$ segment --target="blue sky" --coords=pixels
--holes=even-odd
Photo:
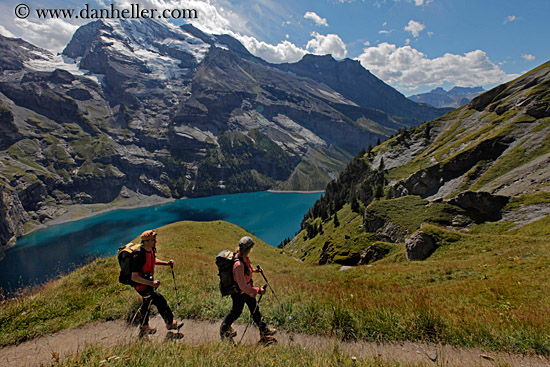
[[[550,21],[550,0],[304,0],[258,0],[254,1],[236,0],[116,0],[115,4],[122,8],[132,3],[139,3],[145,7],[161,9],[190,8],[199,10],[199,19],[190,22],[209,33],[226,33],[235,36],[254,54],[274,63],[299,61],[305,53],[332,54],[337,60],[345,57],[358,60],[374,74],[406,95],[424,92],[440,86],[449,89],[454,86],[482,86],[487,89],[512,79],[550,59]],[[43,20],[32,15],[23,20],[15,18],[14,9],[22,0],[3,0],[0,6],[0,34],[22,38],[41,47],[60,52],[78,26],[86,22],[72,19]],[[33,0],[25,2],[30,8],[51,7],[82,9],[84,1]],[[105,0],[89,0],[91,7],[106,6],[112,2]]]

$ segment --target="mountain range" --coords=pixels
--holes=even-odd
[[[359,153],[337,178],[328,184],[323,196],[304,217],[301,232],[292,239],[287,239],[282,245],[290,254],[308,262],[322,264],[335,262],[347,265],[367,264],[380,259],[392,252],[404,250],[399,245],[405,243],[407,256],[410,260],[425,259],[446,242],[441,236],[430,234],[430,224],[468,233],[481,229],[486,232],[505,234],[539,220],[548,220],[550,213],[550,61],[512,81],[501,85],[476,97],[466,105],[434,120],[401,132],[395,137],[375,147]]]
[[[11,243],[25,231],[23,224],[36,225],[62,214],[67,206],[78,203],[107,203],[129,192],[173,198],[273,189],[292,190],[321,190],[361,148],[387,138],[397,131],[440,116],[448,111],[413,102],[378,79],[356,61],[308,54],[298,63],[275,65],[254,56],[231,36],[206,34],[191,25],[178,26],[152,21],[94,21],[79,28],[61,54],[56,55],[20,39],[0,37],[0,152],[2,163],[0,171],[0,245]]]
[[[465,87],[454,87],[448,91],[440,87],[438,87],[429,92],[410,96],[409,99],[418,103],[426,103],[432,106],[442,108],[446,107],[457,108],[462,106],[470,102],[474,98],[485,91],[482,87],[475,87],[471,88]]]

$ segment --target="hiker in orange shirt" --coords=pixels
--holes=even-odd
[[[252,238],[245,236],[239,240],[239,247],[235,255],[236,260],[233,265],[233,279],[237,284],[238,288],[237,292],[231,295],[233,301],[231,310],[225,318],[220,328],[220,335],[222,339],[229,339],[235,337],[237,334],[230,325],[241,315],[245,304],[248,306],[254,322],[260,328],[260,342],[266,342],[270,337],[276,333],[276,330],[268,327],[261,315],[256,298],[258,294],[265,294],[265,288],[253,287],[252,274],[259,271],[252,268],[249,255],[254,245]]]

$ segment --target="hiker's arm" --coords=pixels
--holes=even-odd
[[[154,288],[158,288],[159,284],[160,286],[160,281],[154,281],[148,280],[140,276],[139,275],[137,272],[132,272],[131,275],[131,279],[133,282],[149,286]]]
[[[164,261],[159,259],[155,259],[155,265],[157,265],[172,266],[174,264],[174,260]]]
[[[244,265],[239,261],[235,263],[233,269],[233,277],[239,288],[242,292],[252,297],[256,297],[256,295],[260,292],[259,288],[251,287],[246,281],[244,275]]]

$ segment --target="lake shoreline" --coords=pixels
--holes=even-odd
[[[68,210],[61,215],[37,226],[31,230],[23,234],[26,235],[38,229],[60,224],[81,220],[116,210],[135,209],[157,206],[180,200],[185,200],[189,197],[183,197],[178,199],[172,198],[164,198],[157,195],[153,195],[149,196],[141,194],[129,190],[129,196],[125,198],[118,198],[109,203],[85,204],[75,204],[64,207]],[[292,190],[294,191],[274,190],[270,189],[265,191],[266,192],[278,194],[283,193],[311,194],[320,193],[324,193],[324,190],[304,191]],[[83,210],[87,212],[83,214],[78,213],[77,210]],[[136,200],[142,200],[142,203],[131,203]],[[204,196],[207,197],[220,195]],[[118,200],[122,203],[117,204]],[[101,208],[103,206],[106,208]]]
[[[149,207],[166,204],[178,200],[184,200],[188,198],[186,197],[180,199],[168,198],[164,198],[154,194],[150,196],[141,194],[129,190],[124,193],[124,197],[119,196],[110,203],[78,204],[67,205],[56,207],[63,213],[42,223],[34,225],[29,230],[25,230],[22,237],[30,234],[35,231],[57,225],[86,219],[116,210],[128,210]],[[14,244],[3,249],[9,249],[17,245],[17,239]]]
[[[189,197],[183,197],[178,199],[161,197],[157,195],[146,195],[127,189],[121,191],[121,195],[111,202],[107,203],[79,204],[66,205],[57,207],[59,211],[63,211],[63,213],[43,223],[35,224],[28,223],[30,228],[24,232],[20,238],[28,235],[38,230],[61,224],[73,222],[89,218],[116,210],[127,210],[158,206],[177,201],[189,199]],[[297,190],[290,191],[270,189],[263,192],[279,194],[323,194],[324,190],[301,191]],[[17,246],[17,239],[11,244],[3,247],[4,252]],[[221,195],[211,195],[204,197],[219,196]],[[1,257],[0,262],[4,259]]]

